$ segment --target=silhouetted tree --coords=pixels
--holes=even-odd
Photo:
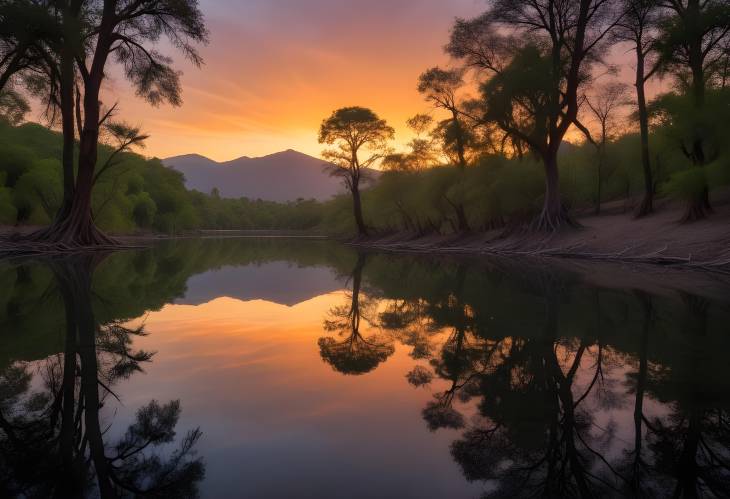
[[[471,135],[465,128],[465,123],[459,107],[458,92],[464,85],[462,70],[445,70],[438,67],[432,67],[419,76],[418,91],[437,108],[444,110],[452,116],[440,127],[445,146],[453,142],[456,153],[458,166],[462,170],[467,167],[466,147]],[[463,203],[446,198],[447,202],[452,206],[457,218],[458,230],[462,232],[469,232],[469,226]]]
[[[434,145],[434,139],[427,137],[433,124],[433,118],[426,114],[417,114],[407,120],[406,125],[417,135],[407,144],[411,151],[407,153],[395,153],[389,154],[383,159],[382,166],[384,170],[404,172],[412,172],[421,171],[437,163],[437,155]]]
[[[682,150],[695,168],[702,169],[708,161],[707,153],[708,124],[704,118],[705,96],[712,75],[725,54],[725,43],[730,37],[730,6],[725,0],[660,0],[659,4],[666,14],[661,21],[659,34],[656,41],[660,64],[663,71],[674,73],[678,80],[691,94],[695,110],[687,119],[693,122],[687,138],[688,146],[682,144]],[[709,198],[709,189],[704,178],[704,171],[699,171],[698,176],[702,181],[703,187],[697,190],[688,202],[682,221],[689,222],[705,218],[712,210]]]
[[[595,97],[586,97],[586,104],[598,126],[599,131],[597,141],[591,140],[597,149],[598,159],[597,166],[596,199],[595,213],[600,215],[601,209],[603,180],[605,175],[606,145],[615,138],[617,126],[617,113],[626,103],[625,99],[626,87],[622,83],[612,82],[597,88]]]
[[[342,178],[345,185],[352,195],[354,215],[359,236],[368,236],[368,229],[363,217],[360,193],[360,185],[364,180],[368,168],[387,155],[387,143],[394,138],[394,129],[369,109],[358,107],[348,107],[334,111],[331,116],[322,122],[319,132],[319,142],[323,144],[334,145],[334,149],[325,150],[321,155],[333,165],[328,169],[331,175]],[[365,160],[360,157],[360,152],[368,152],[369,156]]]
[[[548,2],[492,0],[486,13],[472,20],[458,19],[453,29],[447,52],[470,68],[490,77],[483,86],[482,93],[487,102],[484,120],[498,124],[508,134],[527,145],[543,162],[546,178],[544,206],[533,227],[540,230],[556,230],[571,220],[561,201],[559,189],[558,152],[566,133],[574,125],[583,128],[578,119],[581,89],[587,81],[591,63],[598,58],[609,33],[620,16],[614,10],[615,2],[604,0],[582,0],[574,2]]]
[[[464,84],[461,70],[445,70],[438,67],[432,67],[420,75],[418,85],[418,90],[428,102],[432,103],[437,108],[443,109],[451,115],[450,122],[453,123],[455,141],[459,167],[464,169],[467,165],[465,149],[464,128],[458,103],[458,93]]]
[[[645,85],[653,77],[660,66],[653,63],[654,55],[656,31],[659,12],[658,0],[624,0],[622,6],[624,14],[618,23],[613,33],[613,37],[616,41],[630,43],[635,53],[635,84],[641,144],[641,157],[644,180],[644,197],[636,212],[637,218],[652,214],[655,189],[652,171],[649,144],[649,119]]]
[[[107,64],[111,56],[122,67],[124,74],[135,86],[137,93],[154,106],[166,101],[174,105],[181,105],[179,73],[172,68],[170,59],[144,44],[157,41],[164,36],[190,60],[198,66],[202,61],[193,44],[206,41],[207,33],[200,10],[194,0],[172,2],[153,0],[146,1],[114,0],[93,1],[71,0],[62,11],[64,25],[82,26],[81,41],[73,54],[82,84],[83,97],[77,95],[80,130],[79,158],[70,210],[39,236],[42,240],[67,246],[91,246],[114,243],[95,227],[91,210],[91,197],[96,171],[100,127],[106,122],[111,113],[101,114],[100,90],[108,71]]]

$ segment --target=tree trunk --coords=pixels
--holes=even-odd
[[[604,153],[603,149],[605,145],[602,145],[599,151],[599,156],[597,168],[597,184],[596,199],[595,214],[599,216],[601,212],[602,192],[602,177],[603,173],[602,170]]]
[[[547,153],[543,158],[545,173],[545,183],[546,187],[543,208],[541,213],[537,219],[532,223],[532,228],[541,231],[556,231],[567,224],[568,226],[577,227],[577,223],[571,219],[561,202],[559,187],[559,176],[557,158],[557,148],[556,150]]]
[[[74,63],[73,48],[70,46],[71,42],[66,35],[61,56],[61,65],[60,98],[62,122],[63,144],[62,160],[63,176],[63,198],[61,206],[56,216],[56,221],[65,219],[70,212],[74,191],[74,160],[75,138],[74,111],[75,104],[74,95]]]
[[[689,51],[689,64],[692,77],[692,92],[696,109],[701,110],[705,104],[705,80],[703,50],[701,40],[701,34],[697,34],[695,39],[691,40]],[[709,198],[709,188],[705,185],[704,189],[688,200],[682,222],[686,223],[704,219],[713,211]],[[704,142],[701,137],[697,136],[692,145],[692,155],[691,159],[695,168],[705,168]],[[691,12],[693,23],[699,19],[700,13],[700,4],[696,0],[688,2],[688,8]]]
[[[653,204],[654,194],[654,184],[651,165],[649,146],[649,132],[648,115],[645,91],[645,79],[644,56],[643,49],[640,44],[637,44],[637,58],[636,81],[637,101],[639,118],[641,147],[641,156],[645,188],[644,196],[640,205],[636,213],[636,218],[640,218],[651,214],[654,210]]]
[[[92,198],[93,180],[98,154],[99,120],[100,115],[99,94],[101,79],[89,78],[85,83],[84,108],[84,127],[80,134],[78,170],[71,200],[71,205],[65,217],[57,222],[46,235],[47,241],[70,247],[95,247],[116,245],[115,241],[103,234],[94,223],[92,215]]]
[[[62,207],[55,221],[49,228],[32,235],[31,240],[46,242],[64,249],[73,249],[83,247],[114,246],[117,242],[102,233],[94,224],[91,209],[94,170],[96,166],[98,151],[100,108],[99,96],[104,74],[103,70],[111,41],[109,34],[99,36],[93,62],[91,74],[86,77],[84,83],[84,120],[83,129],[79,129],[80,140],[79,145],[78,171],[74,180],[74,78],[75,36],[71,33],[64,33],[64,45],[62,49],[61,86],[62,100],[64,199]],[[81,2],[76,2],[63,10],[65,31],[76,24]]]
[[[351,190],[353,198],[353,205],[354,215],[358,233],[358,236],[364,237],[368,236],[368,230],[364,220],[362,212],[361,199],[358,184],[353,182],[353,186]]]
[[[706,219],[713,211],[709,198],[709,189],[705,187],[702,193],[687,201],[685,212],[681,220],[682,223],[688,223]]]
[[[456,110],[452,110],[453,119],[454,125],[456,128],[456,137],[457,153],[459,161],[459,165],[462,169],[466,168],[467,164],[465,153],[465,145],[464,140],[463,131],[461,127],[461,122],[459,121],[458,114]]]
[[[460,203],[452,202],[444,193],[444,198],[454,211],[456,218],[456,225],[452,221],[452,226],[454,230],[461,233],[466,233],[471,231],[470,227],[464,206]]]

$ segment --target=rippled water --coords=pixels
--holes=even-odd
[[[491,494],[498,497],[687,496],[726,497],[730,492],[730,381],[727,356],[730,351],[730,287],[719,278],[602,266],[577,267],[559,262],[430,258],[361,253],[334,243],[292,240],[211,239],[166,242],[146,250],[65,259],[0,262],[0,497],[113,497],[149,493],[164,497],[349,497],[475,498]]]

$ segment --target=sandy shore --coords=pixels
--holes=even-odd
[[[677,223],[681,215],[681,208],[666,208],[649,217],[636,220],[628,213],[580,217],[579,221],[584,228],[576,230],[568,229],[551,234],[540,234],[521,232],[506,236],[501,230],[484,233],[449,235],[434,235],[423,237],[402,233],[356,241],[353,245],[385,251],[436,253],[459,253],[488,254],[542,258],[568,258],[585,260],[626,262],[702,269],[730,273],[730,203],[716,207],[714,215],[706,220],[690,224]]]

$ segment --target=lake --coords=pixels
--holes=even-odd
[[[338,243],[312,240],[211,238],[161,242],[150,248],[104,255],[0,262],[0,497],[114,497],[148,493],[156,497],[255,498],[418,498],[679,496],[727,497],[730,492],[730,284],[718,276],[601,265],[581,266],[560,261],[427,257],[358,252]]]

